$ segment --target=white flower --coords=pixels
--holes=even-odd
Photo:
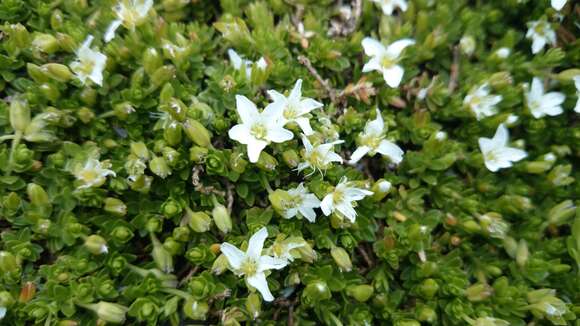
[[[310,125],[309,118],[305,116],[313,110],[321,107],[324,105],[310,98],[302,98],[301,85],[302,87],[302,80],[298,79],[288,97],[274,90],[269,90],[268,93],[273,100],[273,102],[267,106],[274,106],[276,111],[282,111],[282,117],[285,124],[295,122],[302,130],[307,135],[311,135],[314,133]]]
[[[249,285],[258,290],[266,301],[273,301],[274,297],[270,291],[268,285],[264,271],[274,269],[278,270],[283,268],[288,264],[287,260],[268,256],[262,256],[262,251],[265,241],[268,236],[267,228],[263,227],[250,238],[247,250],[245,253],[230,243],[223,243],[220,247],[221,251],[226,257],[233,272],[239,276],[244,275],[246,280]]]
[[[84,165],[76,167],[73,173],[75,175],[76,179],[82,182],[82,185],[78,187],[80,189],[94,187],[99,187],[105,183],[107,176],[116,176],[115,172],[109,169],[110,163],[106,162],[100,162],[98,159],[91,158],[86,161]]]
[[[338,212],[345,217],[354,224],[357,214],[353,207],[353,202],[361,200],[365,197],[373,194],[373,192],[351,186],[346,177],[343,177],[331,193],[327,194],[321,202],[321,208],[326,217],[334,212]]]
[[[370,0],[380,6],[384,14],[389,16],[392,15],[393,11],[397,8],[404,12],[407,10],[407,1],[403,0]]]
[[[96,85],[102,86],[103,74],[107,58],[103,53],[94,50],[89,47],[94,37],[90,34],[76,52],[78,59],[70,64],[71,69],[76,75],[83,85],[85,84],[87,79],[92,80]]]
[[[133,30],[146,18],[148,13],[153,6],[154,2],[153,0],[121,0],[113,9],[117,19],[112,22],[107,29],[104,35],[105,42],[111,41],[115,36],[116,29],[122,25],[128,29]]]
[[[560,11],[565,5],[567,1],[568,0],[551,0],[551,5],[555,10]]]
[[[496,106],[502,99],[502,95],[490,95],[489,85],[485,82],[483,85],[468,94],[464,99],[464,105],[468,106],[472,111],[475,115],[477,120],[480,120],[486,117],[492,116],[498,113]]]
[[[511,50],[510,49],[506,47],[501,47],[503,48],[499,48],[495,53],[497,57],[503,59],[507,58],[511,54]]]
[[[459,45],[461,49],[467,56],[471,56],[474,52],[476,47],[476,42],[475,40],[472,36],[466,35],[460,39],[460,41]]]
[[[4,318],[6,314],[7,310],[7,308],[2,306],[0,306],[0,320]]]
[[[376,153],[379,153],[389,158],[393,163],[398,164],[403,160],[403,150],[395,144],[385,139],[385,133],[384,122],[381,113],[377,107],[376,112],[377,116],[375,120],[367,122],[364,131],[359,136],[359,142],[360,146],[352,153],[350,163],[352,164],[358,162],[362,157],[368,153],[372,156]]]
[[[546,116],[555,116],[563,113],[563,109],[561,105],[565,99],[565,95],[558,92],[553,92],[545,93],[542,79],[534,77],[532,83],[530,91],[526,95],[526,99],[527,105],[533,117],[537,119]]]
[[[304,240],[299,241],[295,241],[291,238],[281,241],[276,241],[269,250],[273,255],[274,257],[288,262],[289,263],[294,261],[295,257],[291,253],[292,250],[304,247],[305,245]]]
[[[578,98],[574,109],[575,112],[580,113],[580,75],[574,77],[574,81],[575,85],[577,91],[576,94]]]
[[[532,40],[532,53],[535,54],[542,50],[546,44],[556,45],[556,34],[547,21],[542,20],[540,21],[535,21],[528,23],[529,28],[525,37]]]
[[[227,52],[231,63],[234,68],[239,71],[244,71],[247,78],[250,78],[252,74],[252,67],[254,63],[250,60],[244,59],[233,49],[228,49]],[[259,69],[264,70],[267,68],[267,62],[262,56],[256,63],[256,65]]]
[[[395,42],[386,47],[378,41],[369,37],[365,37],[361,43],[366,54],[372,58],[362,67],[362,72],[369,72],[375,70],[381,72],[386,83],[391,87],[398,87],[402,79],[404,72],[404,68],[397,64],[400,59],[401,52],[408,46],[415,44],[415,41],[410,39],[402,39]]]
[[[284,213],[285,218],[289,219],[298,215],[299,214],[307,219],[309,222],[314,223],[316,218],[316,214],[314,208],[320,207],[320,200],[313,194],[308,192],[308,190],[304,187],[303,183],[300,183],[297,188],[293,188],[288,190],[287,192],[291,198],[291,203],[289,203],[288,208]]]
[[[304,145],[305,149],[304,155],[305,161],[300,163],[297,167],[297,171],[301,171],[307,168],[312,168],[312,174],[317,170],[322,171],[326,170],[331,163],[336,162],[342,163],[343,161],[342,157],[333,151],[333,147],[344,142],[343,140],[337,140],[329,143],[312,146],[312,145],[306,135],[302,135],[302,141]]]
[[[520,149],[509,147],[507,146],[509,141],[509,134],[507,129],[504,124],[500,124],[497,129],[495,134],[492,139],[481,137],[479,140],[479,146],[484,158],[485,165],[490,171],[495,172],[502,168],[507,168],[512,166],[512,162],[517,162],[527,157],[527,153]]]
[[[258,112],[256,105],[244,96],[236,95],[236,105],[237,111],[243,123],[233,126],[229,131],[229,137],[243,144],[247,145],[247,151],[250,162],[254,163],[258,161],[261,152],[270,142],[281,143],[289,140],[293,138],[293,133],[283,128],[280,111],[275,111],[276,107],[266,107],[262,113]]]

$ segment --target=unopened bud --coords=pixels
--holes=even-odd
[[[119,216],[125,216],[127,212],[127,207],[124,203],[124,202],[119,199],[111,197],[109,197],[105,199],[104,204],[105,202],[104,209],[105,211],[114,215]]]
[[[374,193],[372,197],[375,201],[379,201],[385,198],[390,191],[391,190],[392,184],[389,182],[383,179],[378,179],[373,185],[371,189]]]
[[[149,163],[149,169],[156,175],[164,179],[168,176],[171,175],[172,172],[167,163],[164,157],[160,156],[155,156]]]
[[[465,290],[465,294],[468,300],[473,302],[477,302],[485,300],[491,296],[492,294],[492,289],[489,285],[479,283],[481,284],[476,284],[470,287]]]
[[[212,265],[211,272],[217,275],[223,274],[222,273],[228,269],[229,263],[227,257],[222,254],[217,257]]]
[[[96,313],[98,318],[104,321],[109,323],[120,324],[124,323],[126,318],[126,314],[129,309],[126,307],[118,304],[101,301],[96,304],[81,305],[84,307],[91,310]]]
[[[3,273],[14,273],[18,272],[20,268],[20,264],[19,259],[16,258],[11,252],[5,251],[0,251],[0,271]]]
[[[53,36],[49,34],[44,34],[38,33],[34,38],[32,42],[33,48],[39,51],[43,52],[47,54],[51,54],[59,50],[58,40]]]
[[[352,263],[350,257],[346,251],[346,250],[340,247],[333,247],[331,250],[331,255],[335,262],[339,267],[342,271],[344,271],[348,272],[352,270]]]
[[[551,208],[548,214],[548,220],[551,225],[557,225],[557,226],[565,224],[568,220],[576,214],[577,208],[571,200],[566,200]]]
[[[166,273],[170,273],[174,271],[173,262],[173,258],[169,251],[164,247],[153,233],[151,233],[151,239],[153,244],[152,257],[154,261],[159,269]]]
[[[94,255],[98,255],[108,253],[108,249],[106,241],[104,238],[98,235],[89,235],[85,240],[85,246],[89,252],[93,254]]]
[[[529,253],[528,246],[526,241],[522,239],[518,244],[518,246],[516,252],[516,262],[518,266],[523,267],[527,264],[529,257]]]
[[[284,151],[282,154],[283,159],[286,165],[287,165],[291,168],[296,168],[300,162],[300,158],[296,150],[291,149]]]
[[[362,284],[364,285],[349,286],[347,289],[347,293],[358,301],[361,302],[366,302],[373,295],[374,289],[371,285]]]
[[[212,221],[210,216],[204,212],[194,212],[187,208],[186,209],[186,214],[185,218],[188,220],[188,224],[193,231],[200,233],[207,232],[210,228]]]
[[[438,284],[434,279],[430,278],[428,278],[423,281],[419,286],[419,291],[422,296],[428,299],[430,299],[434,297],[437,293],[439,289],[439,285]]]
[[[185,300],[183,311],[185,315],[191,319],[198,320],[206,320],[208,311],[209,311],[209,307],[207,303],[203,301],[198,301],[193,299]]]
[[[143,66],[147,74],[150,75],[154,74],[163,64],[163,59],[157,50],[153,48],[147,48],[143,54],[143,60],[142,58]]]
[[[16,131],[24,132],[30,123],[31,117],[30,109],[28,104],[26,100],[19,96],[15,96],[12,100],[10,104],[10,121],[12,128]]]
[[[226,207],[220,204],[216,204],[212,211],[212,215],[214,222],[219,230],[224,233],[229,233],[232,229],[232,220],[230,215]]]
[[[251,293],[246,300],[246,308],[251,315],[254,320],[259,317],[259,316],[261,312],[261,305],[262,301],[260,296],[256,293]]]
[[[183,124],[184,130],[189,139],[199,146],[206,148],[211,147],[211,137],[209,132],[201,123],[196,120],[192,119],[187,119]]]
[[[274,171],[276,168],[278,164],[277,160],[271,155],[264,151],[263,150],[260,154],[258,161],[256,162],[256,166],[262,170],[267,171]]]
[[[49,63],[42,66],[41,65],[41,69],[45,72],[47,76],[59,82],[67,82],[73,78],[73,74],[67,66],[65,65],[54,63]]]

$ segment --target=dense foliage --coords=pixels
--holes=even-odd
[[[203,319],[213,324],[364,325],[580,325],[580,187],[578,170],[580,129],[577,99],[580,77],[579,6],[572,1],[524,0],[352,0],[156,0],[3,0],[0,4],[0,298],[0,325],[89,325],[109,323],[177,325]]]

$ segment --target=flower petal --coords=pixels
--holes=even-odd
[[[352,206],[352,203],[342,202],[336,205],[336,209],[343,215],[352,223],[354,223],[356,219],[356,212]]]
[[[228,49],[227,52],[228,55],[231,63],[234,68],[234,69],[239,70],[242,66],[243,61],[242,59],[236,51],[232,49]]]
[[[386,52],[386,49],[382,43],[375,39],[369,37],[365,37],[362,41],[362,44],[365,54],[369,56],[378,56]]]
[[[228,131],[228,134],[230,138],[239,142],[243,144],[247,144],[248,140],[253,137],[250,133],[250,129],[248,125],[243,124],[239,124],[234,126]]]
[[[221,252],[225,255],[231,267],[236,270],[240,268],[242,263],[246,256],[245,253],[233,245],[229,243],[225,242],[227,243],[222,243],[220,247]]]
[[[415,41],[412,39],[403,39],[396,41],[391,44],[387,47],[387,52],[391,57],[398,58],[403,50],[407,47],[415,44]]]
[[[249,277],[247,277],[247,281],[249,285],[250,285],[260,292],[260,293],[265,301],[269,301],[269,302],[274,300],[274,298],[272,294],[269,289],[267,281],[264,273],[257,273]]]
[[[382,67],[380,63],[380,59],[377,55],[376,57],[373,57],[363,66],[362,71],[364,73],[376,70],[378,71],[382,71]]]
[[[300,117],[293,120],[299,125],[305,135],[310,135],[314,134],[314,132],[311,126],[308,118],[304,117]]]
[[[492,140],[494,143],[496,147],[505,147],[507,144],[509,140],[509,132],[505,125],[503,123],[498,126],[495,134]]]
[[[266,147],[268,143],[264,141],[253,138],[255,137],[251,137],[247,139],[247,151],[249,159],[251,163],[255,163],[258,161],[261,151]]]
[[[236,108],[239,115],[241,119],[244,123],[250,123],[254,121],[259,115],[256,105],[246,97],[241,95],[236,95]]]
[[[291,102],[298,102],[301,100],[302,94],[301,90],[302,84],[302,80],[300,79],[298,79],[295,84],[293,88],[288,97],[288,100]]]
[[[282,143],[286,141],[291,140],[294,136],[294,134],[290,131],[281,127],[274,127],[268,129],[267,138],[269,140],[276,143]]]
[[[555,10],[559,11],[563,8],[567,1],[568,0],[551,0],[551,5]]]
[[[287,261],[283,259],[276,258],[268,256],[260,256],[258,262],[258,273],[260,273],[264,271],[273,269],[278,270],[283,268],[287,266]]]
[[[349,163],[353,164],[356,163],[370,151],[370,147],[366,146],[359,146],[352,154]]]
[[[261,256],[261,254],[265,241],[268,236],[268,232],[266,227],[262,227],[262,228],[252,235],[249,241],[247,252],[247,256],[257,259]]]
[[[388,86],[395,88],[398,87],[402,79],[404,72],[403,68],[399,65],[395,65],[389,68],[383,69],[383,77]]]
[[[325,216],[327,216],[331,214],[334,209],[333,200],[333,193],[330,193],[325,196],[322,201],[320,207],[322,210]]]
[[[309,98],[306,98],[300,101],[300,113],[303,114],[310,112],[315,109],[319,108],[323,106],[323,104],[313,99]]]
[[[122,21],[120,20],[115,20],[111,22],[106,31],[104,34],[103,38],[106,43],[110,42],[115,36],[115,33],[118,28],[122,23]]]
[[[387,140],[383,139],[376,150],[379,153],[390,158],[391,161],[396,164],[399,164],[403,159],[404,152],[400,147],[393,143]]]

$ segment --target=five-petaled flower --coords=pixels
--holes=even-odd
[[[294,135],[291,131],[283,128],[283,122],[281,118],[281,112],[276,110],[276,107],[268,106],[262,112],[258,112],[256,105],[244,96],[236,95],[236,107],[242,123],[234,126],[229,130],[229,137],[243,144],[247,145],[247,151],[250,162],[254,163],[258,161],[261,152],[270,142],[281,143],[292,139]]]
[[[90,34],[76,52],[78,59],[70,64],[71,69],[82,84],[85,84],[87,79],[89,79],[97,85],[102,86],[103,78],[103,72],[105,68],[107,57],[102,53],[90,48],[91,43],[94,37]]]
[[[268,285],[266,278],[265,271],[274,269],[278,270],[284,268],[288,263],[287,259],[282,259],[269,256],[262,256],[262,252],[265,240],[268,236],[267,228],[263,227],[250,237],[246,253],[229,243],[222,243],[220,247],[221,251],[226,257],[233,272],[239,276],[244,276],[248,284],[260,292],[265,301],[273,301],[274,297],[270,291]]]
[[[107,42],[111,41],[115,36],[115,32],[121,25],[130,30],[135,30],[135,27],[142,23],[147,16],[148,13],[153,6],[154,2],[153,0],[122,0],[113,8],[116,18],[109,26],[104,35],[104,41]]]
[[[479,140],[479,146],[483,156],[485,165],[489,171],[495,172],[499,170],[499,169],[511,167],[513,163],[521,160],[527,157],[527,153],[523,150],[516,148],[508,147],[509,137],[509,133],[504,124],[500,124],[497,129],[495,134],[492,139],[481,137]]]
[[[375,120],[367,122],[364,131],[359,136],[358,140],[359,146],[352,154],[350,163],[356,163],[367,153],[372,156],[379,153],[389,158],[393,163],[398,164],[403,160],[403,155],[404,153],[402,149],[394,143],[386,139],[385,138],[385,128],[383,119],[381,113],[377,107],[376,112],[377,116]]]
[[[333,213],[338,213],[348,219],[351,223],[355,222],[357,214],[353,206],[353,202],[361,200],[365,197],[373,194],[374,192],[355,187],[348,180],[346,177],[342,177],[340,181],[336,186],[333,191],[324,197],[321,203],[321,208],[324,214],[327,216]]]
[[[287,192],[290,198],[290,202],[285,204],[287,208],[284,212],[284,217],[288,219],[292,218],[300,214],[302,216],[308,220],[309,222],[314,223],[316,218],[316,214],[314,209],[320,207],[320,201],[315,195],[311,193],[304,186],[302,182],[295,188],[289,189]]]
[[[480,120],[486,117],[492,116],[498,113],[496,106],[502,99],[502,95],[490,95],[490,92],[488,83],[484,83],[484,84],[469,93],[464,99],[464,103],[475,115],[477,120]]]
[[[313,146],[306,135],[302,135],[302,141],[305,147],[303,156],[304,156],[305,161],[298,164],[297,170],[301,171],[307,168],[311,168],[312,172],[308,175],[314,174],[318,169],[321,173],[326,170],[332,162],[337,162],[342,163],[343,161],[342,157],[333,151],[333,147],[344,142],[343,140],[338,140],[328,143]]]
[[[398,87],[402,79],[404,72],[404,68],[397,64],[400,60],[401,53],[408,46],[415,44],[415,41],[410,39],[402,39],[394,42],[387,47],[378,41],[369,37],[363,39],[362,44],[364,51],[371,59],[362,67],[362,72],[369,72],[375,70],[383,74],[383,77],[388,86],[393,87]]]
[[[269,90],[268,93],[273,100],[272,104],[267,105],[275,107],[275,111],[281,111],[284,124],[295,122],[302,130],[305,135],[311,135],[314,133],[310,124],[309,119],[306,115],[315,109],[322,107],[324,105],[310,98],[302,98],[302,93],[301,88],[302,84],[302,80],[298,79],[288,97],[274,90]]]
[[[561,105],[565,99],[565,95],[559,92],[553,92],[545,93],[544,89],[543,82],[540,78],[534,77],[532,82],[530,91],[526,95],[526,102],[532,116],[537,119],[546,116],[556,116],[564,112]]]
[[[89,158],[83,165],[78,165],[74,168],[73,173],[78,181],[82,183],[78,188],[80,189],[87,188],[95,187],[99,187],[105,183],[107,176],[116,176],[115,172],[109,169],[110,165],[108,161],[101,162],[97,159],[93,158]]]
[[[556,34],[547,21],[543,20],[536,21],[531,22],[527,23],[529,28],[526,34],[526,38],[532,39],[532,53],[535,54],[541,51],[545,46],[547,44],[556,45]]]
[[[385,16],[386,15],[391,16],[394,10],[397,8],[404,12],[406,11],[408,6],[406,0],[370,0],[380,6]]]

